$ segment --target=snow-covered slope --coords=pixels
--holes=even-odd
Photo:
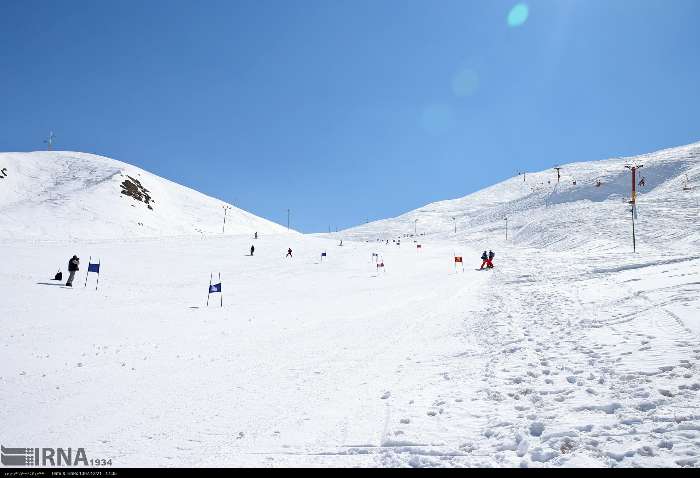
[[[637,158],[647,182],[639,197],[638,253],[631,253],[629,205],[622,203],[630,185],[624,159],[565,165],[559,187],[552,170],[512,179],[465,198],[434,204],[400,217],[331,235],[272,234],[223,236],[219,234],[29,242],[34,224],[18,214],[11,237],[3,241],[0,314],[0,442],[5,446],[82,446],[90,458],[112,459],[114,466],[492,466],[496,467],[645,466],[696,467],[700,465],[700,285],[698,144]],[[84,259],[73,290],[49,279],[73,253]],[[146,213],[156,212],[164,199],[141,172],[141,184],[153,192],[154,212],[129,198],[117,199]],[[61,209],[49,199],[32,203],[36,216],[48,220]],[[482,249],[496,250],[495,269],[478,270]],[[94,218],[77,210],[76,235],[88,233]],[[84,275],[89,256],[101,261],[99,289],[94,274]],[[217,282],[221,273],[223,296],[214,293],[206,303],[211,274]],[[403,238],[400,245],[390,241],[413,231],[415,217],[420,238]],[[508,214],[510,234],[506,241],[502,215]],[[211,220],[215,230],[219,202],[214,202]],[[386,267],[377,269],[374,253]],[[464,268],[453,259],[462,255]]]
[[[0,180],[0,239],[36,239],[49,240],[98,239],[221,233],[224,214],[223,206],[228,204],[125,163],[91,153],[57,152],[0,153],[0,171],[4,171]],[[227,212],[225,234],[254,233],[284,233],[286,228],[232,206]]]
[[[700,244],[698,200],[700,196],[700,142],[631,158],[620,158],[562,165],[560,182],[554,169],[517,176],[462,198],[433,203],[394,218],[373,222],[340,232],[332,236],[359,240],[394,239],[417,233],[419,237],[454,238],[455,220],[458,237],[505,237],[505,218],[508,218],[509,237],[515,244],[568,250],[578,247],[604,249],[617,249],[631,245],[630,208],[626,202],[630,197],[631,173],[625,166],[634,164],[643,165],[636,179],[646,178],[644,186],[638,187],[638,212],[637,231],[640,247],[665,248],[677,247],[679,242],[697,248]],[[689,190],[684,190],[686,179]]]

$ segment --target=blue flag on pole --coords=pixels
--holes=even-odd
[[[89,263],[87,272],[94,272],[99,274],[100,266],[100,265],[98,262],[97,264]]]
[[[218,293],[222,292],[222,284],[220,283],[216,284],[214,284],[209,287],[209,293]]]

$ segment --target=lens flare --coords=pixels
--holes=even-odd
[[[474,70],[465,68],[457,72],[452,79],[452,90],[455,95],[459,97],[465,97],[473,95],[479,86],[479,79],[478,75]]]
[[[509,12],[507,20],[510,27],[518,27],[522,25],[527,21],[529,14],[529,10],[528,6],[524,3],[518,3]]]

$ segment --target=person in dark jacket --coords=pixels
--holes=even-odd
[[[76,273],[79,269],[79,264],[80,260],[75,254],[69,261],[68,266],[69,276],[67,281],[66,286],[72,287],[72,283],[74,279]]]
[[[489,249],[487,266],[488,268],[492,268],[494,267],[492,261],[495,256],[495,253]]]
[[[481,269],[485,268],[483,267],[487,265],[488,265],[488,255],[486,251],[483,251],[483,253],[481,257],[482,260],[482,264],[480,268]]]
[[[287,255],[284,257],[293,257],[292,254],[292,249],[290,248],[288,248]]]
[[[254,254],[254,249],[255,251],[254,245],[251,245],[250,252],[250,256],[253,256]]]

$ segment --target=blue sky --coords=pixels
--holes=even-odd
[[[321,232],[393,216],[433,201],[459,197],[514,175],[519,170],[540,170],[562,163],[631,155],[700,140],[700,0],[535,0],[527,1],[477,0],[112,0],[1,0],[0,5],[0,151],[40,150],[50,129],[56,131],[56,149],[92,152],[126,161],[285,225],[287,207],[292,209],[292,227],[305,232]]]

